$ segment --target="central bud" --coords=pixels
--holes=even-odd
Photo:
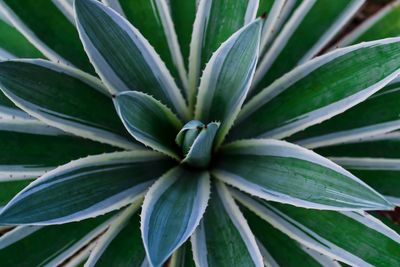
[[[177,135],[175,140],[177,144],[181,147],[184,157],[182,162],[194,167],[203,168],[207,167],[210,163],[212,154],[214,139],[217,133],[220,124],[217,122],[213,122],[208,124],[204,124],[201,122],[196,120],[192,120],[183,126],[183,127]]]

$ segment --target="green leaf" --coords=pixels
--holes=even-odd
[[[123,14],[132,24],[136,28],[137,28],[154,48],[160,56],[163,61],[171,72],[172,76],[176,78],[176,81],[182,89],[187,89],[187,76],[181,51],[179,45],[178,39],[171,16],[168,1],[146,0],[137,0],[133,1],[129,0],[118,0]],[[191,2],[195,3],[196,1],[186,0],[187,4],[182,5],[187,5]],[[191,22],[185,21],[182,26]]]
[[[367,213],[324,211],[299,208],[289,205],[274,203],[253,199],[235,190],[234,197],[244,205],[276,228],[302,244],[330,257],[343,262],[352,266],[397,266],[400,255],[400,237],[397,233],[381,222]]]
[[[152,97],[143,93],[134,91],[119,93],[115,100],[117,111],[126,128],[136,140],[156,150],[166,154],[176,159],[179,159],[179,155],[177,151],[177,147],[174,141],[176,135],[182,126],[182,124],[172,111]]]
[[[382,88],[400,73],[400,38],[391,38],[357,45],[340,49],[316,58],[296,68],[276,81],[252,99],[244,106],[232,131],[230,139],[238,139],[259,137],[279,139],[287,137],[308,127],[319,123],[341,113],[364,100]]]
[[[240,207],[252,231],[256,237],[266,266],[273,266],[296,267],[300,266],[309,267],[338,267],[341,266],[328,257],[308,248],[292,239],[268,223],[263,220],[245,207]]]
[[[59,225],[41,227],[37,226],[20,226],[4,235],[0,239],[0,262],[5,266],[59,266],[62,262],[76,253],[83,247],[107,229],[114,218],[110,219],[111,215],[106,215],[93,219],[85,220],[81,222],[77,222]]]
[[[326,46],[329,42],[344,26],[348,22],[364,3],[363,1],[353,0],[338,0],[329,2],[319,1],[304,1],[296,11],[279,34],[269,50],[260,62],[254,80],[254,85],[258,85],[250,91],[253,96],[275,80],[291,70],[296,66],[305,62],[317,54],[320,50]]]
[[[216,138],[216,146],[221,144],[232,125],[237,115],[246,96],[251,83],[257,62],[262,24],[262,20],[258,19],[240,30],[233,35],[224,43],[220,47],[211,58],[206,67],[203,73],[198,93],[195,111],[195,118],[203,122],[220,121],[221,125]]]
[[[400,23],[399,19],[400,13],[400,1],[394,1],[389,4],[371,17],[366,20],[339,42],[338,46],[346,46],[346,45],[359,43],[365,41],[369,41],[391,37],[395,37],[400,35]]]
[[[27,224],[44,225],[57,224],[80,220],[100,215],[122,207],[142,197],[145,191],[152,183],[158,177],[173,166],[173,162],[155,152],[142,150],[129,152],[117,152],[84,158],[56,168],[33,182],[10,201],[0,214],[0,224]]]
[[[103,267],[116,266],[125,266],[138,267],[143,266],[144,261],[146,261],[146,256],[141,237],[140,228],[140,215],[136,212],[139,206],[139,202],[138,204],[134,204],[124,210],[116,220],[112,224],[105,234],[100,238],[94,250],[92,251],[88,260],[85,264],[86,267],[90,267],[94,266],[98,267],[105,266]]]
[[[162,266],[175,250],[181,246],[192,234],[199,223],[203,215],[208,201],[210,190],[210,181],[209,174],[204,171],[189,170],[180,166],[173,169],[161,177],[150,189],[146,195],[142,208],[141,219],[142,217],[141,228],[142,236],[149,262],[153,266]]]
[[[207,167],[210,162],[212,157],[214,138],[218,130],[220,124],[215,122],[210,123],[206,125],[196,120],[192,120],[184,126],[178,134],[176,138],[176,142],[181,146],[185,156],[182,162],[183,162],[195,167]]]
[[[169,0],[169,3],[171,15],[177,35],[183,58],[186,69],[188,69],[190,48],[190,44],[197,7],[197,0]]]
[[[400,99],[400,82],[390,84],[363,102],[336,116],[322,123],[311,127],[289,138],[289,140],[310,148],[314,148],[346,142],[354,141],[376,135],[392,131],[400,128],[400,107],[399,103]]]
[[[157,53],[139,31],[135,28],[125,19],[113,10],[96,1],[90,0],[75,0],[75,9],[78,30],[86,51],[97,72],[110,91],[114,94],[120,92],[133,90],[147,93],[168,106],[182,118],[188,117],[188,110],[184,99],[182,95],[169,72]]]
[[[186,243],[182,245],[179,249],[174,252],[169,261],[169,266],[172,267],[196,267],[193,257],[190,241],[187,241]]]
[[[18,193],[28,185],[32,182],[32,179],[0,179],[0,211],[3,206],[4,206]]]
[[[41,60],[19,60],[0,62],[0,87],[7,96],[19,107],[33,116],[50,125],[79,136],[125,148],[134,148],[138,146],[126,138],[127,133],[118,117],[110,97],[106,94],[105,89],[99,80],[75,69]]]
[[[260,267],[263,266],[262,256],[257,246],[256,241],[248,226],[246,221],[227,189],[222,183],[217,182],[213,188],[212,197],[209,202],[209,205],[199,226],[191,239],[194,257],[197,266],[221,267],[226,266],[256,266]]]
[[[3,9],[7,17],[21,33],[47,57],[53,61],[75,66],[89,72],[94,72],[92,67],[84,51],[73,21],[68,20],[56,5],[54,1],[46,1],[26,0],[22,2],[18,0],[3,0],[0,4],[0,8]]]
[[[0,59],[3,60],[9,59],[17,57],[34,58],[39,58],[44,57],[20,32],[7,22],[1,18],[1,10],[0,12]]]
[[[35,178],[56,167],[78,158],[108,152],[116,151],[117,149],[110,146],[73,136],[43,124],[35,120],[8,120],[2,119],[0,122],[0,138],[1,142],[0,159],[0,181],[29,178]]]
[[[201,74],[213,54],[220,46],[224,42],[233,34],[245,25],[253,21],[257,12],[258,0],[239,0],[235,1],[225,0],[213,0],[209,1],[203,0],[199,2],[194,24],[190,47],[189,68],[189,106],[193,108]]]
[[[318,155],[311,151],[295,145],[281,141],[263,139],[265,140],[248,140],[238,141],[224,147],[221,155],[212,172],[217,178],[246,192],[264,199],[290,204],[301,207],[334,210],[377,210],[392,209],[393,205],[375,191],[353,175],[331,161]]]

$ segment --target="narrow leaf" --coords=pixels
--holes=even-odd
[[[140,217],[137,212],[140,202],[127,207],[111,225],[105,234],[99,239],[95,248],[91,253],[89,258],[85,265],[86,267],[90,267],[94,266],[98,267],[105,266],[103,267],[116,266],[143,266],[146,256],[141,237],[140,230]]]
[[[126,128],[136,140],[156,150],[178,159],[179,157],[174,139],[176,135],[182,126],[182,124],[172,111],[152,97],[143,93],[131,91],[118,94],[115,100],[117,111]]]
[[[244,207],[240,210],[242,210],[245,217],[248,222],[251,229],[258,241],[261,248],[262,246],[261,253],[263,254],[265,265],[268,266],[298,267],[300,262],[302,266],[313,267],[341,267],[338,263],[328,257],[310,249],[292,239]]]
[[[308,11],[302,10],[302,14],[293,15],[288,22],[285,27],[290,27],[299,16],[305,16],[296,26],[291,34],[287,34],[283,29],[281,35],[276,38],[276,42],[266,54],[260,63],[255,78],[256,87],[251,92],[253,95],[270,84],[275,80],[291,70],[297,65],[305,62],[317,54],[320,50],[326,46],[333,37],[349,22],[365,1],[355,0],[338,0],[329,2],[319,1],[304,1],[303,5],[314,2]],[[286,38],[281,37],[285,34]],[[283,39],[287,39],[282,42]]]
[[[374,210],[393,209],[392,205],[379,194],[350,173],[327,159],[301,147],[281,141],[263,139],[265,140],[248,140],[238,141],[224,147],[222,154],[212,173],[219,179],[246,192],[264,199],[290,204],[301,207],[334,210]]]
[[[127,133],[119,119],[110,97],[106,93],[105,89],[99,80],[75,69],[41,60],[18,60],[0,62],[0,89],[19,107],[33,116],[48,124],[79,136],[125,148],[133,148],[137,146],[126,138]]]
[[[57,168],[34,181],[10,201],[0,214],[0,223],[5,224],[29,224],[42,225],[57,224],[80,220],[100,215],[122,207],[142,197],[145,191],[153,181],[172,166],[172,162],[155,152],[143,151],[118,152],[89,157],[75,161]]]
[[[131,22],[134,27],[138,29],[154,48],[168,68],[178,84],[182,89],[186,89],[187,85],[187,74],[185,69],[183,57],[180,48],[177,35],[174,26],[168,4],[169,1],[149,0],[138,0],[134,1],[128,0],[118,0],[123,15]],[[186,24],[191,26],[190,21],[182,21],[177,24],[181,27],[185,27]],[[196,2],[194,1],[184,1],[183,5],[187,5]],[[182,7],[176,7],[179,9]]]
[[[75,10],[78,30],[86,51],[97,72],[110,91],[114,94],[120,92],[134,90],[141,91],[150,95],[165,104],[175,112],[182,118],[188,117],[188,111],[183,97],[166,67],[154,49],[136,28],[135,28],[125,19],[113,10],[96,1],[90,0],[75,0]]]
[[[289,138],[290,141],[295,142],[303,146],[310,148],[314,148],[354,141],[389,132],[400,128],[400,108],[399,104],[400,98],[400,82],[390,84],[363,102],[336,116],[322,123],[311,127]]]
[[[217,182],[212,191],[212,197],[203,219],[191,239],[196,266],[222,267],[239,266],[263,266],[262,257],[258,248],[254,237],[249,228],[245,219],[225,186],[221,183]]]
[[[87,156],[92,155],[116,151],[117,149],[107,145],[74,136],[69,135],[56,129],[32,120],[6,120],[0,120],[0,137],[2,149],[0,151],[0,181],[5,180],[9,180],[31,178],[35,178],[60,165],[65,164],[72,160]]]
[[[85,220],[81,222],[77,222],[59,225],[41,227],[35,226],[20,226],[11,231],[0,238],[0,260],[3,266],[43,266],[47,264],[49,266],[57,266],[76,253],[83,247],[107,229],[114,218],[109,215],[105,215],[94,219]]]
[[[325,211],[298,208],[293,206],[252,199],[244,194],[235,191],[234,196],[244,205],[276,228],[302,244],[328,256],[343,262],[352,266],[395,266],[398,262],[400,255],[400,237],[397,233],[375,218],[365,213]]]
[[[142,217],[141,228],[142,236],[146,251],[149,261],[152,266],[161,266],[172,254],[172,253],[186,241],[194,231],[203,215],[208,201],[210,189],[210,182],[209,173],[202,171],[188,170],[182,167],[176,167],[161,177],[150,189],[146,195],[142,210],[141,219]]]
[[[356,28],[342,39],[337,45],[340,46],[345,46],[358,43],[365,41],[369,41],[399,36],[400,34],[400,23],[398,19],[400,15],[400,1],[393,1],[369,18],[365,20]]]
[[[221,125],[216,138],[216,146],[220,145],[231,127],[244,101],[251,83],[254,72],[256,67],[259,49],[260,35],[262,24],[262,20],[259,19],[240,30],[230,37],[213,55],[205,68],[201,81],[199,89],[195,111],[195,118],[205,123],[213,121],[220,121]]]
[[[39,50],[48,58],[55,62],[59,62],[68,65],[73,65],[85,71],[94,72],[92,67],[84,51],[74,24],[59,10],[54,1],[46,1],[26,0],[22,2],[17,0],[2,0],[0,3],[0,9],[4,12],[6,16],[21,33]]]
[[[316,58],[296,68],[276,81],[248,102],[243,108],[231,133],[231,139],[238,139],[259,137],[278,138],[284,138],[330,118],[341,113],[364,100],[382,88],[400,73],[400,38],[391,38],[357,45],[340,49]]]
[[[257,12],[258,4],[258,0],[240,0],[236,1],[224,0],[201,0],[199,3],[194,24],[190,47],[189,68],[189,106],[193,107],[197,93],[197,88],[199,84],[201,74],[213,54],[220,46],[224,42],[233,34],[245,25],[253,21]]]

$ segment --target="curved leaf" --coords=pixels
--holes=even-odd
[[[290,141],[295,142],[303,146],[310,148],[314,148],[347,142],[355,141],[395,130],[400,128],[400,108],[399,104],[400,98],[400,83],[392,83],[381,90],[363,102],[336,116],[317,125],[311,127],[289,138]]]
[[[400,38],[391,38],[357,45],[336,50],[312,60],[296,68],[276,81],[248,102],[243,108],[231,133],[231,139],[238,139],[259,137],[279,139],[287,137],[308,127],[319,123],[343,112],[353,106],[363,101],[368,97],[379,90],[396,77],[400,72]]]
[[[305,62],[317,54],[321,49],[325,47],[334,36],[349,22],[365,1],[355,0],[338,0],[329,2],[319,1],[303,1],[303,6],[312,3],[308,10],[301,8],[292,16],[274,43],[260,62],[255,75],[253,89],[255,89],[250,91],[252,95],[259,92],[275,80],[291,70],[297,65]],[[297,24],[292,22],[299,19],[299,15],[304,17]],[[292,32],[287,34],[287,28],[293,27]]]
[[[221,125],[216,138],[216,146],[221,144],[232,125],[246,97],[257,63],[261,30],[262,26],[262,20],[258,19],[240,30],[233,35],[225,42],[221,46],[214,54],[206,66],[202,76],[197,98],[195,113],[195,118],[205,123],[213,121],[220,121]]]
[[[34,58],[40,58],[44,56],[27,40],[25,38],[21,33],[1,17],[2,13],[0,9],[0,60],[4,60],[13,58],[17,57]]]
[[[130,91],[118,94],[115,100],[117,111],[126,128],[136,140],[156,150],[166,154],[176,159],[179,159],[179,155],[177,151],[177,147],[174,141],[176,135],[182,126],[182,124],[172,111],[149,95],[139,92]]]
[[[175,32],[174,24],[170,12],[167,0],[137,0],[133,1],[129,0],[118,0],[122,13],[131,22],[134,27],[138,29],[154,48],[168,68],[182,90],[187,88],[187,76],[181,51],[179,46],[177,34]],[[186,25],[189,22],[185,21],[180,26]],[[196,1],[184,1],[189,4]]]
[[[49,266],[57,266],[76,253],[92,240],[105,231],[110,224],[115,218],[109,215],[105,215],[94,219],[85,220],[81,222],[77,222],[59,225],[41,227],[39,226],[22,226],[18,227],[4,235],[0,239],[0,260],[3,266],[43,266],[47,264]]]
[[[340,267],[341,265],[328,257],[312,250],[297,242],[275,228],[247,209],[248,208],[241,207],[244,215],[247,220],[252,231],[258,240],[258,244],[261,248],[261,252],[264,258],[265,266],[298,267],[300,262],[302,266],[313,267]]]
[[[188,68],[188,64],[189,58],[191,37],[193,29],[193,26],[196,14],[198,0],[169,0],[169,6],[171,14],[172,19],[174,23],[175,31],[176,31],[179,43],[186,68]]]
[[[93,73],[93,69],[84,51],[74,24],[60,11],[54,1],[46,1],[26,0],[22,2],[18,0],[2,0],[0,3],[0,9],[4,12],[6,16],[20,32],[48,58],[56,62],[60,62],[69,65],[73,65],[85,71]]]
[[[267,201],[253,199],[239,192],[235,191],[233,196],[237,199],[244,205],[276,228],[302,244],[330,257],[353,266],[375,266],[379,267],[392,266],[396,265],[400,256],[400,237],[397,233],[375,218],[365,213],[347,212],[323,211],[299,208],[288,205],[266,202]]]
[[[192,109],[194,105],[201,74],[212,55],[220,46],[224,42],[233,34],[245,25],[254,20],[258,6],[258,0],[240,0],[236,1],[224,0],[200,0],[194,24],[190,46],[189,69],[189,105]]]
[[[125,137],[127,133],[119,119],[112,103],[100,81],[78,70],[41,60],[18,60],[0,62],[0,88],[16,105],[33,116],[48,124],[79,136],[125,148],[133,148],[138,147]]]
[[[146,256],[141,237],[140,230],[140,217],[137,211],[139,207],[139,203],[132,205],[124,210],[116,220],[111,225],[107,231],[99,240],[94,250],[92,251],[88,260],[85,264],[86,267],[90,267],[94,266],[98,267],[105,266],[103,267],[116,266],[143,266]]]
[[[141,150],[130,152],[117,152],[84,158],[56,168],[33,182],[10,201],[0,214],[0,224],[21,224],[42,225],[57,224],[80,220],[100,215],[122,207],[142,197],[145,191],[157,177],[173,166],[174,163],[155,152]]]
[[[346,46],[350,44],[354,44],[359,43],[365,41],[369,41],[391,37],[395,37],[400,35],[400,23],[399,19],[400,13],[400,2],[397,0],[390,3],[385,7],[380,10],[375,14],[366,20],[341,40],[336,46]]]
[[[194,259],[197,266],[221,267],[224,266],[256,266],[260,267],[263,266],[262,257],[256,243],[255,239],[248,226],[245,219],[226,188],[222,183],[217,182],[213,188],[212,197],[209,202],[209,205],[199,226],[191,239]]]
[[[141,219],[142,217],[141,228],[142,236],[146,251],[149,261],[152,266],[161,266],[177,248],[183,244],[190,236],[198,225],[206,207],[209,196],[210,188],[210,182],[209,173],[202,171],[188,170],[180,166],[170,171],[161,177],[150,189],[146,195],[142,208]]]
[[[188,110],[184,99],[165,65],[148,42],[137,29],[132,26],[129,22],[113,10],[96,1],[90,0],[75,0],[75,10],[78,30],[86,51],[97,72],[110,91],[114,94],[120,92],[134,90],[141,91],[150,95],[168,106],[182,118],[188,117]]]
[[[117,149],[110,146],[66,134],[56,129],[32,120],[3,120],[0,120],[0,138],[1,142],[0,159],[0,180],[10,180],[30,178],[35,178],[56,167],[78,158],[108,152],[116,151]]]
[[[216,164],[212,172],[217,178],[246,192],[264,199],[309,208],[335,210],[375,210],[392,209],[393,205],[391,204],[375,191],[353,175],[334,163],[304,148],[281,141],[265,140],[248,140],[238,141],[224,147],[222,155]]]

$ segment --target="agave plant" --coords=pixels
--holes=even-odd
[[[340,262],[355,266],[400,266],[400,227],[373,210],[393,210],[400,201],[400,133],[400,104],[400,37],[400,4],[396,2],[383,9],[339,42],[336,49],[320,54],[365,2],[360,0],[320,1],[270,0],[142,0],[138,1],[50,0],[1,0],[0,5],[2,20],[0,26],[0,87],[3,93],[0,97],[0,202],[1,208],[0,266],[78,265],[93,266],[293,266],[340,266]]]

